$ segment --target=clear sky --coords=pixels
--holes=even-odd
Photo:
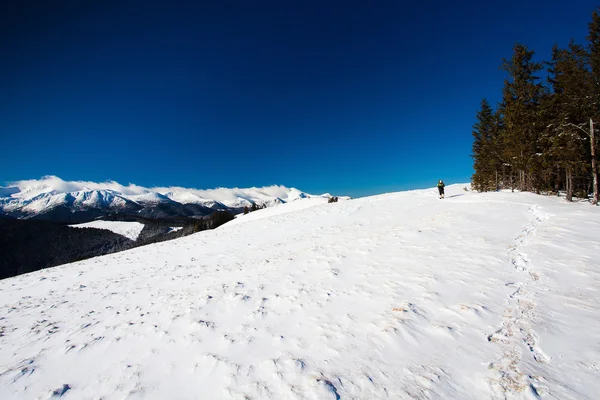
[[[503,58],[510,58],[514,42],[521,42],[535,50],[539,59],[549,59],[552,44],[566,45],[572,36],[582,44],[597,0],[500,1],[248,1],[34,1],[8,0],[0,3],[0,183],[54,174],[66,180],[116,181],[147,186],[180,186],[200,188],[261,186],[280,184],[315,193],[325,192],[354,196],[434,186],[438,178],[448,183],[469,181],[472,171],[471,128],[482,97],[497,103],[505,75],[499,68]]]

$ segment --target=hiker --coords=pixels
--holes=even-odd
[[[443,181],[441,180],[439,180],[437,184],[437,186],[439,193],[440,199],[443,199],[444,197],[444,189],[445,185]]]

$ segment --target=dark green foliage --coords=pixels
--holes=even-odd
[[[214,229],[234,219],[234,214],[228,211],[217,211],[206,217],[200,218],[195,220],[193,224],[193,232],[197,232],[205,230]]]
[[[587,38],[589,45],[589,51],[590,65],[592,76],[592,91],[593,98],[591,102],[594,109],[594,120],[600,122],[600,7],[592,13],[592,20],[589,25],[589,34]]]
[[[590,135],[592,140],[591,144],[592,162],[592,186],[594,194],[592,204],[596,205],[600,200],[600,191],[598,179],[598,163],[600,160],[600,152],[597,151],[597,142],[594,140],[598,135],[592,127],[592,121],[595,121],[597,128],[600,124],[600,7],[592,13],[592,20],[589,25],[589,34],[587,38],[589,43],[590,62],[592,75],[592,97],[591,101],[593,114],[590,121]]]
[[[518,44],[514,48],[513,56],[510,61],[504,60],[502,68],[508,73],[508,78],[505,82],[500,112],[503,118],[502,123],[501,143],[502,151],[500,155],[505,161],[510,170],[511,176],[517,175],[518,189],[523,190],[531,190],[537,182],[540,163],[539,156],[541,152],[539,138],[541,132],[540,107],[540,102],[544,92],[544,88],[537,75],[542,69],[542,64],[532,61],[534,53],[524,45]]]
[[[574,189],[574,178],[589,177],[591,160],[589,141],[585,126],[592,113],[590,95],[592,90],[591,75],[587,65],[588,59],[588,54],[583,47],[571,42],[568,49],[553,48],[552,61],[548,63],[550,75],[549,81],[552,86],[553,93],[545,103],[545,111],[548,116],[548,121],[543,137],[543,142],[547,150],[544,160],[546,169],[555,169],[552,177],[559,182],[563,181],[560,173],[564,171],[564,186],[569,202],[572,198]]]
[[[252,203],[250,207],[246,206],[244,206],[243,210],[243,214],[247,214],[250,212],[251,212],[266,208],[267,206],[266,204],[262,204],[262,205],[256,203]]]
[[[31,220],[0,219],[0,279],[89,258],[125,250],[132,248],[173,239],[204,230],[216,228],[234,219],[234,215],[226,211],[216,211],[209,216],[198,218],[173,218],[153,219],[128,215],[112,215],[103,219],[117,221],[136,221],[145,225],[135,242],[108,230],[91,228],[73,228],[58,222]],[[172,227],[182,227],[174,232]]]
[[[0,280],[9,277],[53,266],[76,261],[100,255],[119,251],[129,246],[133,243],[127,238],[106,230],[73,228],[53,222],[45,221],[19,220],[1,219],[0,224]]]
[[[500,125],[497,113],[493,110],[488,101],[484,99],[481,104],[481,109],[478,111],[472,133],[474,139],[473,146],[473,154],[475,173],[472,178],[473,186],[476,190],[481,191],[497,190],[498,182],[498,172],[501,170],[502,162],[499,156],[498,145]]]
[[[227,211],[218,211],[214,213],[209,217],[209,229],[214,229],[234,219],[234,215],[231,213]]]
[[[523,45],[517,44],[510,60],[504,60],[502,67],[507,73],[501,100],[496,112],[485,99],[476,115],[476,122],[473,128],[473,155],[475,172],[472,178],[473,189],[483,191],[506,188],[538,192],[557,192],[565,189],[569,201],[574,194],[586,197],[592,188],[595,164],[591,154],[590,120],[596,121],[596,133],[600,120],[600,13],[594,10],[589,28],[589,49],[572,42],[564,49],[554,46],[551,61],[540,63],[533,60],[534,52]],[[548,86],[544,86],[539,76],[545,64],[548,68]]]

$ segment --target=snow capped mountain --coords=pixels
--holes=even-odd
[[[180,190],[175,192],[171,191],[165,193],[165,196],[174,201],[183,204],[195,204],[199,205],[213,209],[224,209],[228,208],[224,204],[212,199],[203,198],[195,194],[190,191],[184,191]]]
[[[137,195],[133,195],[129,196],[130,199],[140,204],[151,204],[166,203],[170,203],[175,202],[165,195],[159,193],[153,192],[149,192],[143,194]]]
[[[237,188],[231,189],[222,188],[203,190],[174,187],[146,188],[132,184],[125,186],[113,181],[102,183],[77,181],[67,182],[55,176],[48,176],[38,180],[26,180],[15,182],[7,187],[0,187],[0,213],[19,218],[65,219],[80,222],[91,220],[99,216],[111,213],[133,213],[150,217],[189,216],[201,216],[211,214],[214,210],[227,209],[238,211],[253,204],[269,206],[311,197],[315,197],[297,189],[281,186],[241,189]]]
[[[445,200],[438,200],[436,189],[387,194],[330,204],[323,198],[310,198],[242,215],[219,228],[178,239],[0,280],[0,399],[130,399],[514,399],[597,399],[600,392],[600,269],[600,213],[586,202],[568,203],[559,197],[507,192],[481,193],[465,192],[462,185],[448,185]]]
[[[28,190],[20,191],[18,187],[11,187],[12,191],[11,195],[1,199],[0,207],[0,211],[6,214],[24,217],[33,217],[47,213],[59,207],[75,212],[89,211],[92,210],[112,212],[128,212],[135,211],[141,208],[138,204],[117,193],[110,190],[81,190],[70,192],[57,192],[57,190],[47,187],[42,188],[38,187],[33,190]]]
[[[160,193],[164,193],[173,200],[185,203],[193,203],[200,204],[211,207],[215,205],[221,205],[226,208],[241,208],[255,204],[271,206],[272,205],[285,203],[299,199],[319,196],[310,195],[295,188],[290,188],[275,185],[270,187],[241,189],[237,188],[230,189],[224,188],[202,190],[179,188],[155,188],[154,190]]]

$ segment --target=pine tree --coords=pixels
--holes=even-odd
[[[511,182],[513,173],[518,173],[519,190],[532,190],[536,185],[541,168],[541,159],[542,149],[540,148],[539,137],[542,130],[540,118],[540,100],[546,91],[536,75],[542,68],[541,63],[531,61],[535,52],[528,50],[525,45],[517,44],[514,48],[514,52],[510,61],[504,60],[502,68],[508,72],[509,77],[505,81],[501,111],[503,118],[502,143],[503,157],[511,167]]]
[[[598,155],[596,151],[596,136],[595,127],[600,126],[600,8],[592,13],[592,20],[589,25],[589,33],[588,37],[589,45],[589,51],[592,79],[592,97],[590,102],[592,113],[590,117],[589,126],[592,176],[593,184],[593,191],[594,195],[592,203],[596,205],[600,199],[597,167],[598,159]]]
[[[491,171],[493,171],[494,186],[494,190],[498,190],[505,185],[504,167],[506,163],[502,158],[503,150],[501,138],[503,127],[503,117],[499,109],[493,114],[493,122],[492,129],[488,138],[487,146],[488,160],[488,164]]]
[[[572,41],[566,49],[554,46],[551,61],[547,63],[551,91],[542,84],[537,74],[543,68],[540,63],[532,61],[534,53],[524,45],[516,44],[511,60],[504,60],[502,68],[508,73],[502,93],[502,102],[495,113],[487,101],[483,101],[473,129],[473,155],[475,173],[472,178],[474,187],[479,190],[488,190],[504,186],[509,179],[511,188],[523,190],[548,191],[566,189],[567,199],[571,200],[576,190],[584,196],[588,194],[591,186],[594,193],[593,204],[597,204],[600,197],[597,166],[600,156],[596,150],[600,123],[600,7],[592,13],[592,20],[589,25],[588,50]]]
[[[492,141],[497,127],[496,118],[494,111],[487,100],[483,99],[481,103],[481,109],[477,112],[476,119],[476,123],[474,124],[472,133],[474,140],[472,150],[472,156],[474,160],[474,166],[475,172],[472,178],[472,182],[475,189],[479,191],[497,190],[497,180],[494,178],[497,173],[494,163],[493,149],[494,145]]]
[[[553,46],[552,61],[548,63],[550,75],[548,79],[552,86],[553,94],[548,102],[547,111],[551,116],[548,126],[548,133],[545,137],[548,150],[547,154],[554,164],[563,170],[565,174],[565,186],[568,201],[572,200],[574,188],[573,176],[589,176],[590,154],[587,135],[584,127],[590,116],[590,100],[591,76],[587,67],[588,55],[584,48],[576,44],[572,41],[567,49],[561,49],[557,46]]]
[[[596,112],[595,117],[596,119],[600,118],[600,105],[598,97],[600,94],[600,7],[592,13],[592,20],[589,24],[589,34],[587,38],[589,42],[590,65],[594,83],[594,100]]]

